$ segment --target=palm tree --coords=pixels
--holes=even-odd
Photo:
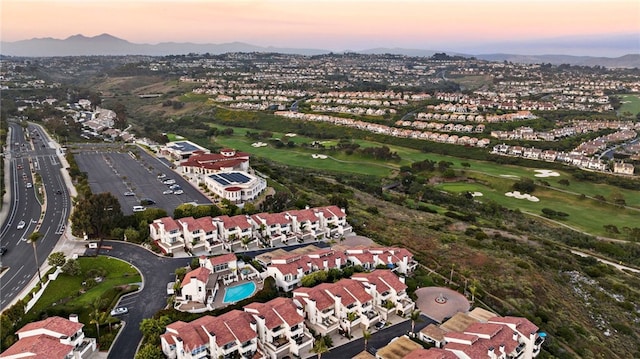
[[[322,355],[323,354],[327,352],[328,352],[329,348],[327,346],[325,341],[323,337],[320,337],[322,338],[316,340],[313,347],[311,351],[315,353],[317,353],[317,358],[320,359]]]
[[[420,310],[415,310],[410,313],[411,324],[411,332],[414,333],[415,333],[415,322],[419,320],[421,314]]]
[[[478,281],[475,279],[473,279],[471,285],[469,286],[469,290],[472,296],[471,301],[472,305],[475,301],[475,297],[477,293],[478,287]]]
[[[106,323],[109,318],[108,317],[108,313],[106,312],[102,312],[97,308],[95,308],[93,312],[90,313],[91,321],[90,319],[90,324],[94,324],[96,325],[97,333],[97,340],[99,344],[100,338],[100,326]]]
[[[362,331],[364,342],[364,351],[367,351],[368,340],[371,338],[372,334],[369,330],[365,329],[363,329],[363,333]]]
[[[40,267],[37,254],[36,242],[42,237],[42,234],[38,231],[34,231],[28,238],[28,242],[32,244],[34,253],[35,260],[38,276],[40,282],[42,282],[42,279],[40,271]]]

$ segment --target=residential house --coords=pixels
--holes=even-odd
[[[294,303],[292,299],[279,297],[272,300],[266,303],[252,303],[244,307],[244,311],[252,315],[257,324],[257,329],[259,345],[267,358],[276,359],[292,355],[299,357],[313,347],[313,337],[306,328],[304,321],[304,313],[301,307],[297,307]]]
[[[204,250],[210,253],[215,249],[218,249],[222,247],[222,242],[218,240],[217,231],[217,227],[215,226],[211,217],[207,216],[196,219],[192,217],[187,217],[178,219],[177,222],[181,227],[182,235],[185,245],[191,252],[195,252]]]
[[[167,325],[165,333],[160,336],[163,353],[169,358],[174,359],[227,358],[233,357],[250,358],[267,358],[259,349],[258,344],[257,323],[251,314],[238,310],[234,310],[216,317],[205,316],[188,323],[180,321]]]
[[[178,249],[184,248],[184,241],[182,235],[182,228],[177,221],[170,217],[165,217],[155,220],[149,225],[150,233],[150,237],[160,248],[165,253],[172,253]]]
[[[380,313],[383,319],[387,320],[390,314],[395,312],[401,315],[406,315],[411,313],[415,309],[415,304],[409,297],[406,291],[407,286],[404,282],[404,277],[399,277],[390,270],[378,270],[366,273],[355,273],[351,279],[363,282],[365,289],[373,298],[374,307],[376,312]]]
[[[232,250],[234,245],[238,245],[241,244],[243,239],[246,240],[253,238],[253,226],[248,216],[244,215],[238,215],[231,217],[224,215],[223,216],[213,217],[213,223],[217,226],[218,232],[218,236],[223,243],[224,249]]]
[[[356,327],[368,328],[380,320],[380,315],[374,310],[373,298],[365,289],[363,282],[350,279],[342,279],[335,283],[323,283],[311,288],[298,288],[293,291],[293,299],[305,310],[305,315],[309,322],[311,327],[325,335],[337,329],[345,333],[353,333]]]
[[[629,175],[633,175],[634,173],[634,169],[635,169],[633,164],[621,162],[615,162],[614,165],[614,173],[619,174]]]
[[[346,249],[345,252],[348,261],[354,265],[360,265],[367,270],[373,270],[379,265],[384,266],[398,273],[406,275],[412,273],[417,267],[418,263],[413,258],[413,254],[404,248],[390,247],[352,247]]]
[[[92,338],[86,338],[82,329],[85,324],[79,323],[77,315],[72,315],[67,319],[57,316],[50,317],[46,319],[30,323],[26,325],[17,331],[18,341],[0,354],[0,358],[15,359],[29,358],[66,359],[82,359],[89,358],[96,350],[96,340]]]
[[[271,263],[266,269],[264,276],[272,276],[275,280],[276,286],[285,291],[290,291],[299,286],[300,281],[304,275],[320,270],[340,269],[347,263],[347,259],[345,255],[337,251],[330,249],[320,249],[316,251],[302,255],[286,255],[282,257],[271,259]]]

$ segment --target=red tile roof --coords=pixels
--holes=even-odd
[[[306,209],[302,210],[296,210],[285,212],[291,215],[296,217],[296,218],[299,223],[302,222],[309,221],[313,223],[314,222],[318,221],[318,218],[315,213],[313,209]]]
[[[59,339],[43,334],[39,335],[23,338],[15,343],[6,350],[0,354],[0,358],[12,356],[29,359],[38,359],[42,358],[51,359],[65,359],[69,354],[73,352],[74,347],[71,345],[62,344]]]
[[[201,282],[206,284],[208,282],[209,276],[211,272],[207,268],[203,267],[199,267],[199,268],[193,270],[189,272],[185,275],[184,279],[181,284],[182,289],[183,288],[190,283],[194,279],[196,279]]]
[[[286,214],[281,212],[282,213],[261,213],[253,215],[252,218],[256,223],[261,224],[265,224],[266,226],[270,226],[276,224],[282,225],[291,223],[291,221]]]
[[[169,232],[170,231],[174,230],[178,230],[181,228],[180,227],[177,222],[173,218],[169,217],[163,217],[158,220],[164,227],[165,231]]]
[[[226,215],[214,217],[222,221],[225,229],[231,229],[235,228],[246,229],[251,227],[250,223],[245,215],[238,215],[231,217]]]
[[[26,325],[17,331],[16,334],[20,335],[30,331],[37,330],[42,330],[42,329],[57,333],[63,336],[71,337],[76,333],[83,328],[84,324],[72,321],[58,316],[54,316],[40,321],[30,323]]]
[[[237,261],[237,256],[233,253],[228,253],[226,254],[225,254],[209,258],[209,261],[214,268],[217,264],[218,265],[235,261]]]
[[[520,333],[524,336],[528,338],[532,333],[536,333],[539,329],[538,327],[527,319],[522,317],[515,317],[507,316],[505,317],[495,317],[488,320],[491,323],[500,323],[509,324],[513,327]]]
[[[209,216],[205,216],[207,217],[203,217],[196,219],[196,220],[201,229],[205,232],[212,232],[216,230],[217,228],[213,223],[212,218]]]
[[[396,292],[400,292],[407,289],[407,285],[400,281],[397,275],[390,270],[384,270],[378,269],[368,273],[355,273],[351,278],[365,278],[370,282],[376,285],[376,290],[378,293],[382,293],[386,291],[392,287]]]

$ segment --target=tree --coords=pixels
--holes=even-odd
[[[91,321],[90,319],[90,324],[94,324],[96,325],[97,335],[97,340],[99,344],[100,338],[100,326],[106,323],[108,319],[108,313],[106,312],[102,312],[98,309],[100,308],[96,308],[90,313]]]
[[[42,237],[42,234],[38,231],[34,231],[28,238],[29,243],[31,243],[33,248],[35,260],[39,281],[42,282],[42,279],[40,271],[40,267],[37,254],[36,242]]]
[[[155,344],[159,344],[160,335],[164,333],[166,326],[171,323],[171,319],[167,316],[162,316],[157,319],[153,318],[149,318],[143,319],[140,323],[139,328],[147,342]]]
[[[415,324],[419,319],[421,314],[420,310],[413,310],[410,315],[411,323],[411,332],[414,333],[415,333]]]
[[[471,294],[472,298],[471,299],[471,303],[474,303],[476,294],[477,294],[478,288],[478,281],[475,279],[473,279],[471,285],[469,286],[469,290]]]
[[[66,274],[72,276],[76,276],[80,274],[81,273],[81,269],[79,264],[76,260],[72,259],[68,259],[65,264],[61,267],[61,270]]]
[[[97,237],[103,240],[102,236],[110,233],[113,228],[115,228],[122,218],[122,211],[118,199],[110,193],[101,193],[99,194],[92,194],[78,202],[71,216],[73,234],[77,236],[81,236],[85,233],[91,237]]]
[[[513,190],[519,191],[523,193],[527,193],[530,194],[534,192],[536,188],[536,186],[533,180],[529,178],[522,178],[522,179],[512,185]]]
[[[151,359],[162,358],[165,356],[164,355],[161,349],[158,345],[150,344],[152,343],[148,343],[143,346],[140,349],[135,355],[135,359]]]
[[[322,355],[323,354],[329,351],[329,349],[324,339],[325,338],[321,338],[316,340],[311,351],[317,354],[317,358],[320,359]]]
[[[59,267],[63,266],[66,262],[66,257],[64,253],[62,252],[54,252],[53,254],[52,252],[48,258],[48,264],[51,266],[55,267]]]
[[[363,335],[364,343],[364,351],[367,351],[367,348],[368,342],[371,337],[372,333],[366,329],[363,328],[362,335]]]

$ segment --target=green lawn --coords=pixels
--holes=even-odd
[[[245,136],[247,132],[260,132],[250,129],[233,127],[234,133],[231,137],[218,136],[215,141],[220,145],[233,148],[294,166],[388,177],[401,166],[409,166],[414,162],[427,159],[435,162],[446,161],[453,163],[452,169],[464,172],[467,177],[476,179],[480,183],[453,183],[441,185],[442,189],[453,192],[472,191],[484,192],[485,196],[477,199],[489,198],[508,208],[516,209],[541,215],[541,209],[545,207],[570,214],[564,222],[568,225],[593,234],[606,235],[603,226],[611,223],[619,228],[636,226],[640,221],[640,211],[622,208],[584,197],[602,196],[608,201],[617,194],[622,196],[628,206],[640,209],[640,191],[627,190],[608,185],[574,180],[569,173],[557,170],[559,177],[536,177],[535,168],[505,165],[422,152],[417,150],[401,147],[397,147],[365,140],[353,140],[363,148],[370,147],[388,146],[392,152],[397,152],[402,160],[398,162],[387,162],[371,159],[355,153],[351,155],[338,151],[308,149],[297,146],[293,148],[268,146],[257,148],[250,146],[255,141]],[[546,181],[552,189],[539,187],[535,194],[541,202],[533,202],[506,197],[504,193],[510,191],[513,183],[521,178],[530,178],[537,182]],[[316,139],[303,136],[286,137],[284,133],[273,133],[273,138],[281,138],[285,142],[292,141],[298,145],[315,141]],[[327,148],[338,143],[334,140],[320,140]],[[312,154],[326,154],[328,159],[313,159]],[[570,185],[563,185],[558,182],[563,179],[568,180]],[[470,167],[464,167],[461,163],[467,163]]]
[[[480,192],[484,195],[475,198],[476,200],[483,201],[489,199],[505,207],[535,214],[540,215],[543,208],[550,208],[556,211],[568,213],[569,215],[562,223],[583,231],[593,234],[607,236],[603,225],[612,224],[619,228],[636,226],[640,221],[640,211],[622,208],[609,204],[575,195],[542,188],[537,188],[533,195],[539,198],[540,202],[534,202],[524,199],[518,199],[506,196],[505,193],[511,191],[507,180],[493,182],[488,186],[478,183],[450,183],[438,185],[438,188],[451,192],[458,193],[467,191],[474,192]]]
[[[141,282],[141,276],[139,272],[129,264],[120,260],[109,257],[81,257],[77,259],[81,269],[81,274],[77,276],[71,276],[64,274],[60,274],[57,279],[51,282],[48,286],[40,299],[29,312],[27,316],[36,316],[50,308],[58,306],[62,306],[70,308],[82,308],[86,309],[86,313],[77,313],[82,318],[88,318],[89,306],[92,304],[105,293],[118,286],[130,284],[136,284]],[[83,289],[82,283],[88,280],[87,275],[91,269],[103,269],[106,273],[103,281],[97,284],[83,293],[79,292]]]
[[[634,115],[640,113],[640,96],[636,94],[628,94],[622,95],[622,99],[621,101],[622,105],[618,111],[621,115],[623,113],[628,112]]]

